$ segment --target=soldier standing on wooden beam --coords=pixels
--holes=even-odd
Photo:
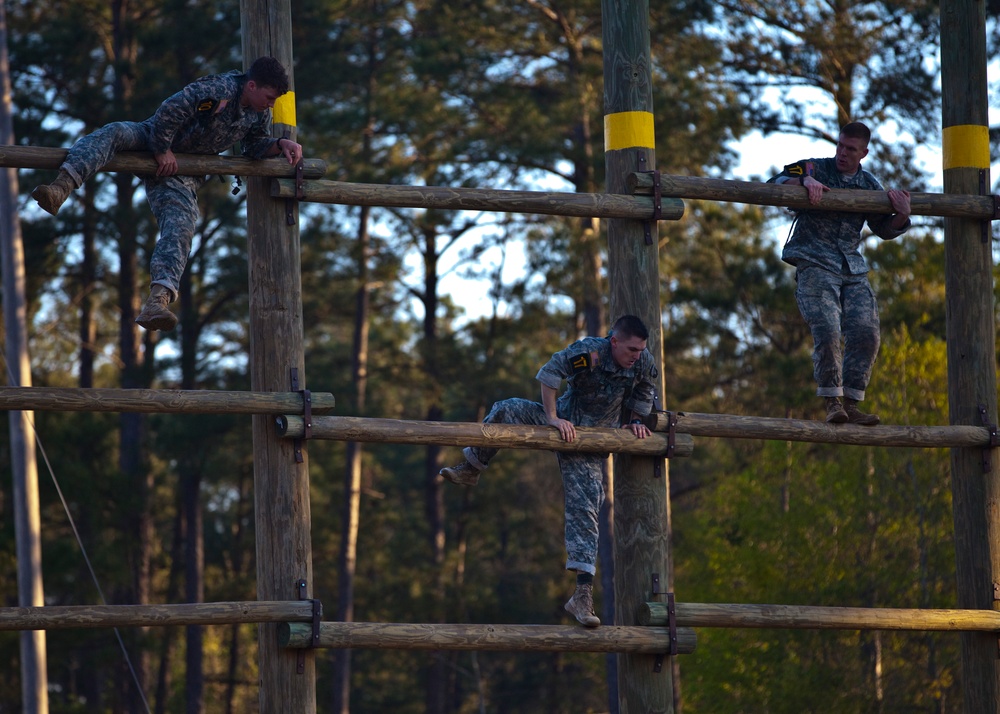
[[[272,57],[257,58],[246,73],[237,71],[200,78],[164,101],[153,116],[142,122],[113,122],[84,137],[71,148],[57,178],[51,184],[38,186],[30,194],[46,212],[55,215],[70,193],[95,174],[120,151],[152,151],[158,165],[155,176],[140,175],[151,208],[161,231],[150,262],[151,292],[135,322],[147,330],[172,330],[179,320],[167,306],[176,299],[199,216],[197,190],[206,182],[206,176],[178,176],[175,153],[219,154],[240,141],[245,157],[256,159],[284,155],[293,166],[302,159],[302,145],[285,138],[273,139],[270,134],[271,110],[277,98],[289,91],[289,80],[285,68]]]
[[[861,231],[866,221],[873,232],[885,241],[897,238],[910,228],[910,193],[892,188],[887,193],[895,214],[865,214],[822,210],[822,195],[831,188],[842,189],[883,190],[874,176],[861,168],[861,160],[867,155],[871,132],[867,126],[855,121],[842,127],[834,157],[801,161],[787,166],[768,182],[804,186],[815,209],[799,212],[796,216],[791,235],[782,252],[782,260],[796,267],[796,298],[800,311],[810,328],[814,342],[813,358],[817,395],[825,398],[828,423],[852,423],[868,426],[879,424],[879,416],[860,411],[857,403],[863,400],[880,345],[880,323],[876,297],[867,277],[868,268],[859,250],[863,239]]]

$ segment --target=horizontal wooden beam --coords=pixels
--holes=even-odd
[[[227,175],[277,177],[295,177],[295,166],[289,164],[285,157],[278,157],[256,160],[242,157],[177,153],[178,175]],[[0,145],[0,166],[18,168],[56,170],[63,163],[68,153],[67,149],[40,147]],[[101,170],[139,174],[155,174],[157,164],[151,152],[120,152]],[[327,165],[323,159],[303,159],[303,178],[320,179],[326,173]]]
[[[676,625],[686,627],[792,629],[889,630],[934,631],[979,631],[1000,632],[1000,612],[989,610],[915,609],[833,607],[742,604],[675,603]],[[639,610],[640,625],[662,626],[667,624],[667,603],[649,602]]]
[[[348,183],[324,180],[303,182],[305,201],[351,205],[540,214],[582,217],[592,217],[649,220],[653,214],[653,198],[616,194],[524,191],[465,188]],[[666,220],[678,220],[683,216],[684,203],[676,199],[662,200],[661,219]],[[293,180],[277,179],[272,182],[272,197],[295,198],[296,186]]]
[[[755,182],[660,174],[661,195],[665,197],[700,199],[761,205],[782,206],[795,209],[818,209],[870,213],[895,213],[886,193],[879,191],[832,189],[824,193],[818,208],[809,203],[806,191],[801,185],[792,186]],[[987,195],[944,194],[911,192],[911,210],[914,215],[923,215],[991,220],[1000,219],[1000,197]],[[648,195],[653,192],[653,177],[647,173],[633,173],[626,182],[633,194]]]
[[[584,652],[622,652],[652,654],[667,654],[670,649],[670,631],[666,628],[603,626],[595,628],[585,628],[580,626],[538,625],[412,624],[349,622],[321,622],[319,630],[319,641],[314,645],[323,648],[352,648],[373,649]],[[305,648],[313,644],[311,624],[286,622],[278,627],[279,645],[290,648]],[[696,644],[696,633],[687,627],[677,630],[677,654],[693,654]]]
[[[989,447],[991,438],[990,431],[984,427],[956,425],[952,426],[862,426],[854,424],[829,424],[824,421],[802,420],[747,416],[674,412],[677,418],[676,433],[695,436],[877,446],[943,448]],[[670,412],[657,412],[651,427],[656,432],[668,432]]]
[[[57,629],[165,626],[186,625],[219,625],[270,622],[312,621],[312,601],[262,601],[159,605],[102,605],[19,607],[0,608],[0,631],[25,630],[53,630]]]
[[[546,426],[403,420],[332,416],[313,417],[310,438],[328,440],[426,445],[468,446],[596,453],[623,453],[667,457],[669,445],[667,435],[654,433],[643,439],[636,438],[630,430],[576,426],[577,438],[572,442],[565,442],[555,428]],[[302,439],[305,435],[304,417],[295,415],[276,416],[276,426],[279,436]],[[694,443],[690,435],[677,435],[673,456],[686,457],[693,453]]]
[[[180,390],[26,387],[0,387],[0,411],[55,411],[228,414],[261,414],[304,413],[303,395],[298,392],[252,392],[209,390]],[[329,393],[309,393],[313,414],[334,410],[335,397]]]

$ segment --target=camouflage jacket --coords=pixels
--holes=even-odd
[[[652,411],[657,373],[652,354],[645,349],[634,365],[626,370],[613,361],[610,338],[587,337],[554,354],[535,376],[541,383],[556,390],[560,388],[563,380],[567,381],[568,387],[556,402],[559,417],[581,426],[619,427],[622,423],[623,406],[641,415],[647,415]]]
[[[868,269],[859,249],[863,239],[861,232],[866,220],[871,231],[882,239],[891,240],[903,234],[909,227],[909,221],[900,231],[891,228],[892,214],[869,214],[818,210],[800,210],[796,216],[791,236],[785,245],[782,254],[782,260],[793,265],[803,262],[812,263],[838,274],[865,274]],[[796,162],[785,167],[781,173],[768,180],[769,184],[781,178],[799,178],[809,173],[818,181],[830,188],[837,189],[884,190],[873,175],[861,168],[852,177],[844,177],[837,169],[834,157]]]
[[[143,122],[149,127],[149,147],[155,153],[163,153],[169,149],[178,153],[219,154],[241,141],[243,156],[256,159],[262,158],[277,140],[271,137],[271,111],[257,112],[240,106],[240,95],[247,78],[240,70],[224,74],[207,76],[193,82],[164,101],[153,116]]]

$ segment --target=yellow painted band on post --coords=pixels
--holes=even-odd
[[[965,168],[990,169],[989,136],[988,127],[983,125],[957,125],[944,128],[943,133],[943,169]]]
[[[276,100],[272,110],[272,122],[275,124],[282,124],[293,127],[296,127],[296,117],[294,92],[290,91],[281,96]]]
[[[655,149],[653,113],[638,111],[630,111],[610,114],[604,116],[605,142],[605,151],[610,151],[631,148]]]

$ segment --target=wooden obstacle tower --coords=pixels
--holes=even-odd
[[[665,176],[655,173],[649,67],[648,2],[604,0],[606,194],[588,194],[362,185],[320,180],[326,165],[309,159],[295,178],[280,160],[253,162],[221,157],[178,157],[182,173],[237,173],[250,177],[248,209],[251,310],[251,393],[132,390],[60,390],[0,388],[0,409],[252,414],[254,442],[258,601],[250,603],[0,608],[0,630],[199,624],[259,623],[261,713],[315,712],[315,649],[321,647],[619,652],[620,711],[672,711],[670,671],[663,657],[694,651],[694,627],[748,627],[940,630],[962,632],[967,714],[997,713],[998,692],[996,585],[1000,580],[1000,524],[993,510],[998,492],[996,374],[993,333],[990,241],[981,240],[1000,213],[996,197],[988,196],[988,149],[984,177],[981,150],[954,152],[955,163],[946,165],[946,194],[914,195],[914,213],[947,216],[950,425],[924,428],[838,426],[790,420],[659,412],[651,423],[655,436],[641,444],[617,430],[582,429],[574,449],[617,452],[615,540],[630,547],[616,552],[616,624],[592,630],[558,626],[440,625],[326,622],[313,596],[307,440],[313,438],[420,444],[487,444],[511,448],[567,449],[551,430],[513,427],[485,433],[479,425],[333,417],[334,395],[309,392],[304,371],[297,201],[524,212],[607,217],[612,311],[640,315],[652,328],[649,345],[660,345],[656,221],[681,217],[684,197],[800,207],[805,199],[800,188]],[[938,611],[676,603],[670,593],[668,458],[692,454],[692,436],[792,440],[885,446],[926,446],[952,449],[960,609]],[[270,54],[292,68],[291,13],[287,0],[242,0],[244,59]],[[959,0],[946,11],[959,46],[944,45],[945,95],[957,74],[979,83],[980,40],[983,35],[982,4]],[[60,150],[0,146],[0,166],[37,167],[58,166]],[[966,116],[945,96],[946,155],[950,141],[958,148],[986,116]],[[829,199],[840,211],[890,211],[884,196],[831,193]],[[276,132],[295,137],[294,93],[275,113]],[[107,170],[142,171],[153,160],[146,154],[121,155]],[[953,319],[956,314],[976,316],[971,321]]]

